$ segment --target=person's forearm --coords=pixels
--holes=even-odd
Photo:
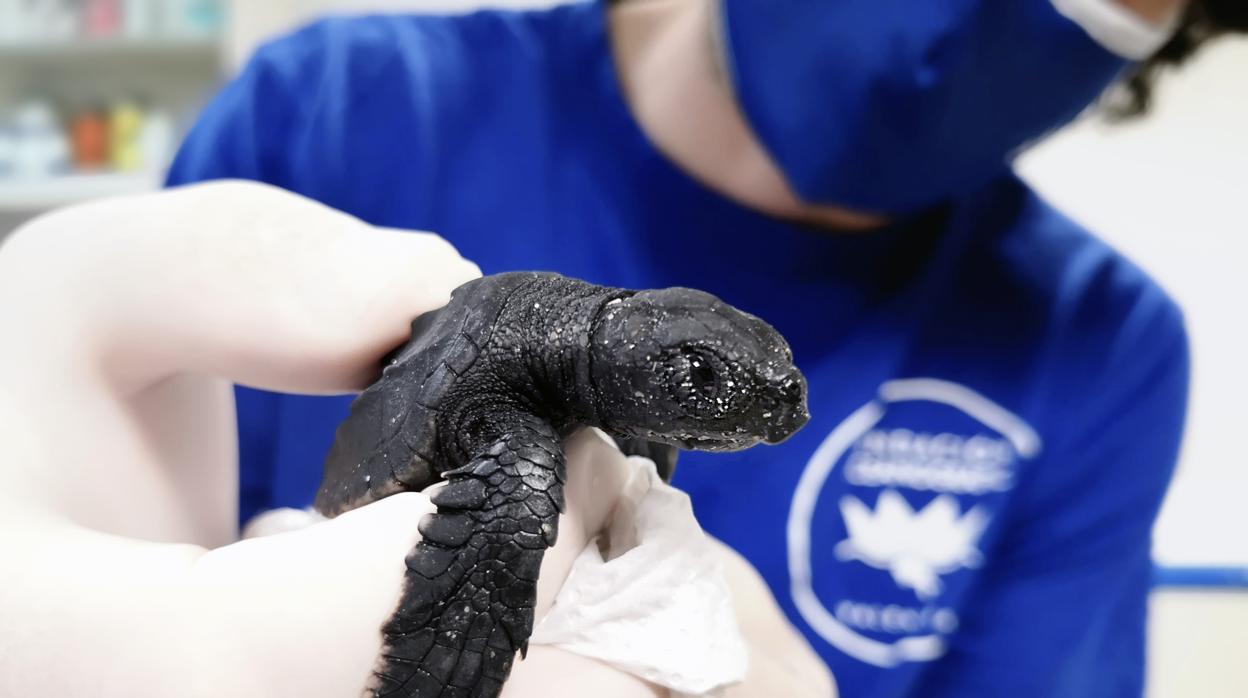
[[[38,502],[20,500],[0,491],[0,550],[5,550],[0,586],[0,696],[55,695],[70,698],[156,697],[203,698],[266,698],[289,695],[305,698],[357,696],[370,676],[380,647],[380,628],[396,606],[407,555],[418,538],[417,523],[434,508],[423,493],[400,493],[307,529],[209,550],[194,546],[149,543],[83,529]],[[556,589],[596,530],[601,528],[614,500],[606,496],[603,478],[590,478],[582,464],[591,462],[584,450],[597,442],[581,437],[569,446],[576,459],[571,465],[568,509],[558,544],[544,559],[540,578]],[[532,691],[514,690],[509,696],[545,695],[541,686],[549,675],[550,661],[519,665],[513,676]],[[616,676],[620,696],[649,696],[646,686]],[[539,594],[539,613],[553,601],[553,589]],[[114,506],[128,505],[112,495]],[[0,423],[0,441],[8,431]]]
[[[194,604],[187,596],[189,572],[202,550],[191,546],[149,544],[96,533],[66,523],[25,517],[19,522],[7,517],[0,521],[0,536],[5,554],[0,601],[0,696],[43,695],[119,698],[140,695],[183,695],[200,642],[192,619]]]
[[[755,570],[737,553],[718,541],[724,562],[725,576],[731,589],[738,620],[749,649],[749,664],[746,680],[726,690],[725,698],[771,698],[775,696],[790,698],[831,698],[837,695],[834,679],[825,664],[792,626],[788,624],[765,583]]]
[[[194,546],[154,544],[95,532],[76,525],[56,510],[46,495],[45,481],[76,478],[49,464],[47,448],[31,420],[29,405],[0,388],[0,442],[6,444],[0,467],[7,484],[0,491],[0,643],[0,696],[134,697],[138,686],[151,695],[182,695],[196,641],[187,619],[192,606],[184,596],[192,566],[205,550]],[[104,492],[96,492],[118,509],[133,505]]]
[[[414,493],[390,498],[361,515],[348,514],[327,525],[209,551],[193,546],[148,543],[95,532],[50,517],[23,512],[20,521],[7,517],[0,521],[0,538],[6,551],[5,574],[0,587],[0,695],[51,695],[88,698],[178,696],[188,698],[267,698],[280,695],[333,698],[360,694],[381,644],[378,629],[397,601],[405,554],[416,539],[415,523],[431,509],[427,499]],[[406,531],[406,535],[378,535],[379,531]]]
[[[523,698],[537,696],[544,698],[586,698],[585,686],[593,686],[592,698],[671,698],[669,690],[651,684],[636,676],[619,671],[602,662],[554,647],[536,645],[531,647],[526,658],[517,662],[511,676],[504,686],[501,698]],[[577,680],[561,682],[551,678],[575,676]]]
[[[197,561],[191,573],[192,591],[203,631],[196,698],[289,696],[333,698],[360,695],[380,649],[380,628],[397,603],[407,554],[419,538],[415,524],[433,509],[426,496],[403,492],[362,510],[352,511],[326,523],[277,536],[248,540],[209,552]]]
[[[834,698],[836,694],[835,686],[823,668],[778,661],[774,648],[764,648],[752,646],[749,667],[746,678],[742,683],[728,687],[724,693],[724,698],[773,698],[778,695],[790,698]]]

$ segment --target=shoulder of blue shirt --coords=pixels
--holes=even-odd
[[[455,155],[438,151],[446,133],[480,121],[506,104],[508,119],[494,119],[500,129],[541,118],[544,102],[532,95],[559,78],[542,79],[588,42],[582,22],[572,16],[593,9],[575,4],[540,10],[483,10],[466,14],[399,14],[324,18],[261,45],[241,71],[205,110],[175,161],[169,184],[185,183],[184,172],[199,171],[198,178],[243,177],[267,181],[344,209],[354,197],[369,196],[368,183],[356,180],[354,173],[371,167],[382,178],[421,176],[425,185],[438,179],[437,173],[418,173],[419,163],[395,155],[419,147],[421,162],[453,162]]]
[[[1040,195],[1030,191],[1024,225],[1019,226],[1017,240],[1004,240],[1000,250],[1024,280],[1035,284],[1052,298],[1054,340],[1052,362],[1064,371],[1072,385],[1084,385],[1089,392],[1110,383],[1134,383],[1138,387],[1180,376],[1182,387],[1186,392],[1190,348],[1184,315],[1178,303],[1161,285],[1129,258],[1044,201]],[[1186,394],[1171,395],[1180,412],[1186,401]]]
[[[335,103],[341,111],[352,111],[371,91],[383,92],[391,98],[397,89],[435,97],[438,113],[454,112],[476,94],[490,89],[495,79],[472,81],[465,79],[488,67],[537,68],[517,64],[516,57],[497,42],[511,42],[515,50],[530,54],[540,51],[561,8],[541,11],[484,10],[461,15],[429,14],[379,15],[325,18],[262,45],[249,63],[242,79],[258,94],[272,97],[259,106],[293,113]],[[1086,315],[1091,309],[1076,305],[1092,303],[1103,313],[1123,312],[1130,305],[1134,314],[1157,313],[1154,330],[1183,334],[1182,314],[1171,298],[1135,264],[1048,204],[1013,176],[1005,176],[977,195],[974,205],[997,205],[989,198],[1007,189],[1018,199],[1016,216],[1030,225],[1030,234],[1002,240],[1002,255],[1019,257],[1010,265],[1024,274],[1039,290],[1049,289],[1074,306],[1068,307],[1072,321],[1097,319]],[[340,75],[349,78],[326,85],[323,81]],[[464,104],[463,109],[481,109],[481,104]],[[481,45],[491,46],[489,51],[472,50]],[[414,111],[426,104],[413,102]]]
[[[375,90],[391,95],[396,91],[410,90],[417,94],[437,94],[440,109],[450,109],[480,89],[467,78],[481,71],[521,70],[547,57],[548,41],[572,34],[560,28],[562,16],[575,7],[561,6],[543,10],[483,10],[462,14],[384,14],[357,16],[332,16],[314,21],[283,36],[262,43],[248,63],[246,71],[270,78],[289,95],[296,94],[315,100],[320,80],[349,75],[351,80],[341,84],[349,98],[364,98]],[[479,104],[469,103],[467,107],[480,108]]]

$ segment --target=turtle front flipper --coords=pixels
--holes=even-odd
[[[466,465],[446,473],[449,483],[431,498],[439,511],[426,517],[419,526],[423,539],[408,557],[404,591],[396,614],[383,626],[383,650],[373,687],[374,695],[428,698],[492,698],[498,695],[510,671],[516,651],[524,651],[533,628],[537,578],[545,550],[555,543],[559,516],[564,507],[565,459],[556,431],[543,421],[529,416]]]

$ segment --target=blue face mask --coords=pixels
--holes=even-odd
[[[798,195],[807,202],[838,205],[862,211],[891,214],[909,213],[973,189],[1004,170],[1013,151],[1074,118],[1120,74],[1127,60],[1103,46],[1123,41],[1123,28],[1139,30],[1121,9],[1109,10],[1110,0],[721,0],[723,44],[736,95],[754,131]],[[1089,8],[1109,15],[1109,23],[1075,16]],[[1074,14],[1056,6],[1077,5]]]

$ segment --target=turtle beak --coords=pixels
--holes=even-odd
[[[809,420],[806,393],[806,382],[801,373],[795,369],[790,373],[774,383],[772,393],[776,396],[778,405],[764,427],[764,441],[769,444],[777,444],[787,439],[803,427]]]
[[[778,444],[787,439],[803,427],[809,421],[809,415],[804,405],[799,409],[787,411],[781,418],[769,423],[765,431],[765,442],[769,444]]]

